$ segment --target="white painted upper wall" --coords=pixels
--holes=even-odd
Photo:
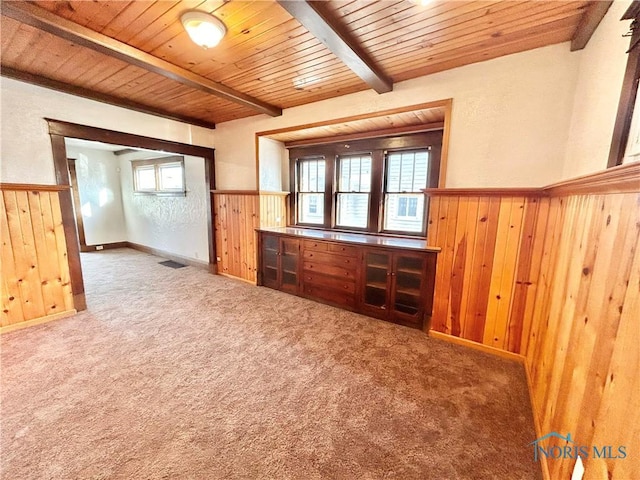
[[[47,124],[44,118],[48,118],[156,138],[209,147],[213,146],[213,130],[198,127],[58,92],[2,77],[0,81],[1,128],[0,157],[0,181],[10,183],[55,184],[55,179],[51,145]]]
[[[259,189],[266,191],[279,191],[288,190],[288,170],[285,166],[288,165],[288,152],[285,148],[283,142],[263,137],[259,137]]]
[[[575,92],[574,108],[570,128],[563,171],[563,178],[570,178],[606,169],[609,154],[627,58],[626,52],[629,46],[629,38],[622,36],[629,31],[630,21],[619,21],[631,2],[615,0],[587,45],[580,53],[579,74]]]
[[[184,156],[185,170],[186,197],[168,197],[148,195],[134,195],[133,190],[133,177],[131,159],[141,159],[158,158],[157,154],[146,152],[135,152],[120,156],[122,199],[124,208],[128,241],[205,263],[209,262],[207,215],[206,201],[209,194],[205,181],[205,166],[204,159],[199,157]]]
[[[628,23],[618,21],[630,2],[614,3],[585,50],[571,53],[567,43],[555,45],[462,67],[396,84],[393,92],[379,95],[370,90],[284,110],[283,116],[274,118],[264,115],[218,124],[216,130],[209,130],[84,99],[4,78],[0,81],[1,119],[0,180],[5,182],[54,184],[53,162],[45,117],[197,145],[216,147],[216,189],[256,189],[256,156],[254,134],[258,132],[449,98],[453,98],[452,126],[446,183],[446,187],[494,187],[543,186],[568,177],[603,169],[606,164],[624,68],[628,39],[620,37],[627,31]],[[286,171],[280,171],[281,177],[286,178]]]
[[[255,165],[254,134],[258,132],[445,99],[453,97],[452,127],[446,181],[446,187],[544,186],[561,178],[577,79],[579,54],[569,52],[569,45],[564,43],[499,58],[395,84],[394,91],[380,95],[370,90],[284,110],[283,116],[273,118],[262,115],[218,124],[216,130],[217,189],[255,189]]]
[[[78,190],[81,205],[76,207],[81,209],[83,220],[86,245],[96,245],[126,241],[127,235],[122,199],[120,176],[120,163],[115,155],[110,151],[93,149],[67,145],[67,157],[76,159],[76,171],[78,183]]]

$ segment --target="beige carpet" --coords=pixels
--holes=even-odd
[[[277,292],[216,276],[191,267],[174,270],[157,264],[159,258],[129,250],[115,250],[83,255],[89,310],[74,317],[2,336],[1,475],[2,479],[515,479],[541,479],[540,471],[527,444],[535,438],[524,373],[518,364],[427,337],[424,333],[376,320]]]

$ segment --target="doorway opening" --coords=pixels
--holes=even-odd
[[[133,173],[129,164],[133,158],[144,156],[161,157],[180,155],[184,157],[185,165],[197,162],[201,162],[200,190],[203,191],[202,199],[204,206],[206,222],[206,243],[202,257],[208,256],[207,266],[210,272],[216,273],[216,259],[211,202],[211,192],[215,187],[214,149],[158,139],[54,120],[46,119],[49,125],[57,185],[69,187],[60,192],[60,205],[68,254],[69,268],[75,307],[78,311],[86,309],[86,300],[80,255],[81,247],[76,213],[82,218],[82,203],[78,206],[80,211],[74,211],[74,196],[78,188],[72,190],[72,182],[68,159],[73,157],[67,152],[73,150],[72,144],[81,145],[85,142],[94,142],[114,151],[122,152],[122,156],[112,155],[123,179],[130,179]],[[106,243],[114,243],[118,246],[118,241],[94,243],[95,238],[88,238],[84,229],[84,247],[89,252],[92,245],[94,251]],[[104,195],[104,200],[108,200],[113,193],[105,189],[97,193]],[[163,249],[154,249],[150,246],[148,253],[161,254]],[[78,163],[75,164],[76,183],[78,179]],[[110,235],[103,230],[101,235]],[[77,198],[76,203],[81,199]]]

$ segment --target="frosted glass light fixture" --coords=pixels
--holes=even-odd
[[[194,43],[206,49],[214,47],[219,44],[226,32],[226,28],[223,22],[214,16],[202,11],[191,11],[184,13],[181,17],[181,21],[185,29]]]

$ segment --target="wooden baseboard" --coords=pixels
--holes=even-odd
[[[120,241],[122,242],[105,243],[101,244],[89,245],[80,245],[80,252],[91,252],[103,250],[122,248],[128,248],[128,241]]]
[[[241,281],[255,286],[257,285],[256,281],[249,280],[224,273],[216,273],[221,276],[222,276],[235,280]]]
[[[525,357],[515,353],[506,351],[469,340],[454,336],[431,330],[427,333],[430,337],[439,339],[478,350],[487,353],[524,364],[525,362]]]
[[[533,391],[533,383],[530,371],[530,367],[526,357],[524,357],[524,366],[530,401],[534,422],[534,426],[536,433],[536,438],[541,438],[544,434],[542,431],[541,418],[536,407]],[[540,455],[541,470],[542,470],[544,480],[551,480],[547,459],[544,455]]]
[[[7,325],[0,328],[0,334],[3,334],[17,330],[34,326],[69,317],[77,313],[76,309],[50,315],[18,323]]]
[[[134,249],[146,253],[168,259],[180,263],[194,267],[203,269],[210,270],[210,264],[206,262],[192,259],[161,250],[131,242],[126,242],[128,248]]]

